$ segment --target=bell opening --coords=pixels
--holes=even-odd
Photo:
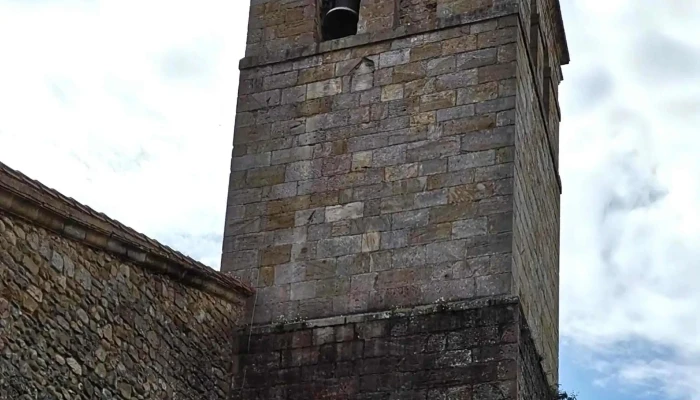
[[[343,6],[337,6],[332,8],[324,15],[323,20],[322,31],[324,40],[332,40],[354,35],[357,34],[359,18],[359,1],[353,4],[347,4],[351,7]]]

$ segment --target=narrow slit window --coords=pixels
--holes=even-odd
[[[324,41],[337,39],[357,34],[360,8],[360,0],[322,0],[321,5],[321,27],[322,37]]]

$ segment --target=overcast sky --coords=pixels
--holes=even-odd
[[[572,61],[564,70],[565,81],[561,89],[561,172],[563,180],[561,280],[562,383],[581,394],[580,400],[639,399],[700,399],[700,158],[696,157],[700,144],[700,2],[696,0],[561,0]],[[194,1],[0,0],[0,160],[40,181],[218,269],[238,81],[237,63],[244,53],[247,0],[202,0]]]

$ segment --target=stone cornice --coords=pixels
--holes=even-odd
[[[0,163],[0,212],[6,212],[49,230],[59,235],[79,242],[94,249],[101,250],[131,262],[155,273],[163,274],[184,285],[198,289],[229,302],[239,303],[254,293],[254,289],[234,276],[216,271],[199,262],[155,241],[136,231],[30,178]]]

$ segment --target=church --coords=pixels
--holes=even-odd
[[[558,0],[251,0],[246,55],[240,62],[240,78],[220,271],[216,271],[0,163],[0,399],[323,399],[550,400],[556,398],[558,373],[560,180],[558,161],[559,108],[558,89],[569,54]]]

